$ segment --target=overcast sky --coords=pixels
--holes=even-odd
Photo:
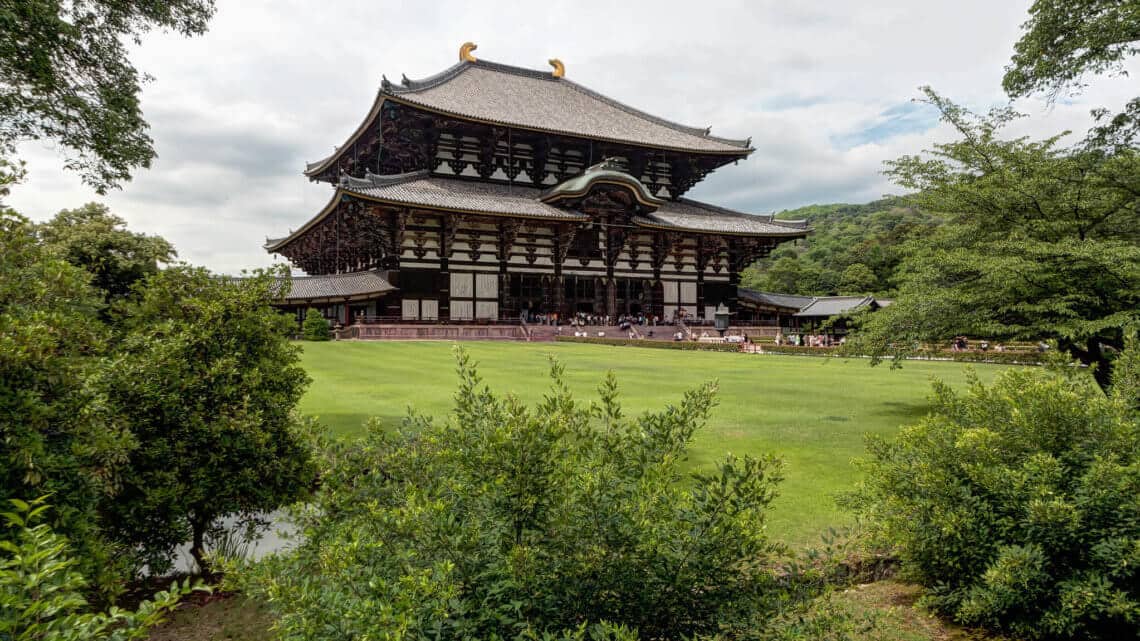
[[[884,160],[921,150],[950,135],[931,108],[911,101],[926,84],[979,111],[1005,102],[999,82],[1026,15],[1028,0],[820,0],[811,3],[786,0],[606,2],[354,2],[326,0],[221,0],[208,35],[190,40],[165,33],[148,36],[132,57],[140,69],[156,77],[143,91],[143,107],[159,157],[150,170],[141,171],[120,191],[101,198],[61,169],[62,161],[52,148],[26,145],[20,149],[30,168],[28,181],[16,188],[6,203],[36,220],[92,200],[105,202],[135,230],[161,235],[175,243],[182,259],[228,273],[275,262],[261,248],[265,238],[281,236],[303,224],[329,200],[331,186],[308,181],[301,173],[306,161],[322,158],[344,141],[370,108],[383,73],[393,80],[425,77],[455,64],[460,43],[474,40],[483,59],[544,70],[550,57],[563,59],[569,79],[646,111],[727,137],[752,138],[756,152],[744,162],[720,169],[689,193],[694,198],[761,214],[813,203],[864,202],[898,191],[881,174]],[[1031,116],[1017,124],[1020,133],[1044,135],[1067,129],[1084,131],[1092,106],[1118,107],[1136,90],[1127,79],[1098,80],[1084,94],[1051,107],[1033,99],[1016,105]]]

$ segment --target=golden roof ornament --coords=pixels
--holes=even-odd
[[[555,78],[560,78],[564,77],[565,73],[565,67],[563,62],[556,58],[548,59],[548,63],[555,68],[551,75]]]
[[[475,43],[469,41],[462,44],[459,51],[459,60],[462,62],[476,62],[476,57],[471,53],[478,48]]]

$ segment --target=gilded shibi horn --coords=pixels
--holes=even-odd
[[[564,77],[565,73],[565,67],[563,62],[556,58],[551,59],[547,61],[554,69],[551,75],[555,78],[560,78]]]
[[[461,45],[459,52],[459,60],[467,62],[476,62],[476,57],[471,52],[477,49],[477,45],[472,42],[466,42]]]

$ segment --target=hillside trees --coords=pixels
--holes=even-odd
[[[310,380],[299,364],[298,349],[287,341],[294,321],[270,308],[278,284],[274,273],[263,272],[246,279],[220,279],[203,269],[177,266],[150,275],[138,288],[138,297],[122,305],[117,312],[124,334],[118,349],[98,380],[115,415],[128,427],[138,446],[130,452],[116,496],[102,507],[109,531],[130,547],[142,549],[151,568],[165,567],[176,546],[190,540],[191,554],[205,570],[205,536],[224,516],[236,517],[248,524],[266,512],[299,499],[310,489],[315,472],[310,445],[292,411]]]
[[[49,140],[65,149],[67,169],[77,171],[85,182],[101,194],[129,179],[134,168],[148,167],[155,154],[139,104],[140,89],[144,79],[126,57],[129,42],[138,43],[142,35],[153,28],[173,30],[187,36],[203,34],[214,11],[214,0],[127,0],[112,2],[93,0],[0,0],[0,102],[0,157],[14,155],[16,143],[31,140]]]
[[[1043,140],[1001,139],[1002,128],[1018,115],[1004,108],[980,117],[927,89],[927,99],[960,134],[959,140],[936,145],[926,156],[908,156],[889,163],[888,174],[900,185],[916,192],[911,199],[920,208],[946,213],[947,223],[925,241],[914,242],[899,269],[900,293],[895,304],[866,318],[850,349],[878,355],[901,354],[917,342],[946,340],[957,334],[1013,339],[1054,338],[1062,349],[1085,364],[1096,366],[1094,373],[1103,389],[1110,385],[1113,355],[1124,347],[1124,327],[1140,319],[1140,154],[1125,148],[1110,154],[1099,150],[1062,148],[1059,136]]]
[[[806,295],[865,294],[893,295],[895,286],[894,273],[903,256],[905,243],[933,232],[941,221],[941,215],[920,210],[900,198],[889,198],[862,205],[814,205],[780,213],[781,218],[807,220],[813,231],[809,237],[795,245],[787,244],[779,246],[769,258],[760,260],[741,275],[744,286],[765,291]],[[846,274],[854,265],[856,272]]]

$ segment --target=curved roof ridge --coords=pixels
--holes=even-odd
[[[425,169],[397,174],[375,174],[367,171],[364,178],[358,178],[343,173],[340,178],[339,185],[352,190],[364,189],[394,185],[430,176],[430,171]]]
[[[775,214],[761,214],[744,212],[713,204],[695,200],[686,197],[682,197],[677,201],[714,210],[720,213],[731,215],[744,216],[754,219],[761,219],[765,222],[776,225],[793,229],[807,229],[808,225],[806,219],[802,220],[782,220],[775,218]]]
[[[729,215],[744,216],[753,219],[757,219],[766,222],[772,222],[773,214],[760,214],[744,212],[726,207],[685,197],[681,197],[676,201],[712,210],[717,212]]]
[[[296,275],[290,275],[289,279],[294,281],[299,280],[311,279],[330,280],[352,278],[357,277],[363,274],[373,274],[382,275],[378,272],[386,271],[378,269],[367,269],[362,271],[337,273],[324,275],[319,275],[306,274],[298,276]]]
[[[423,79],[411,80],[405,77],[399,86],[389,81],[382,83],[382,90],[396,96],[433,88],[453,79],[469,68],[479,67],[494,71],[554,82],[560,82],[592,98],[606,103],[627,113],[688,134],[702,137],[745,149],[751,149],[751,138],[743,139],[734,139],[710,135],[711,127],[695,127],[679,123],[647,112],[610,97],[566,78],[555,78],[550,71],[522,67],[481,59],[474,62],[462,61],[438,73]]]
[[[746,139],[733,139],[710,135],[711,127],[693,127],[654,115],[593,90],[566,78],[561,78],[560,80],[576,90],[595,99],[599,100],[633,115],[682,132],[698,136],[726,144],[739,147],[743,150],[752,150],[750,137]]]
[[[479,64],[461,61],[454,65],[425,78],[417,79],[408,79],[406,74],[399,84],[393,83],[382,76],[381,90],[396,95],[407,93],[412,93],[437,86],[453,78],[473,64]]]
[[[551,187],[540,194],[539,201],[548,202],[564,198],[573,198],[584,195],[592,189],[595,183],[619,183],[634,191],[635,195],[642,204],[655,210],[666,202],[655,196],[639,179],[620,168],[611,157],[586,168],[583,172]]]

